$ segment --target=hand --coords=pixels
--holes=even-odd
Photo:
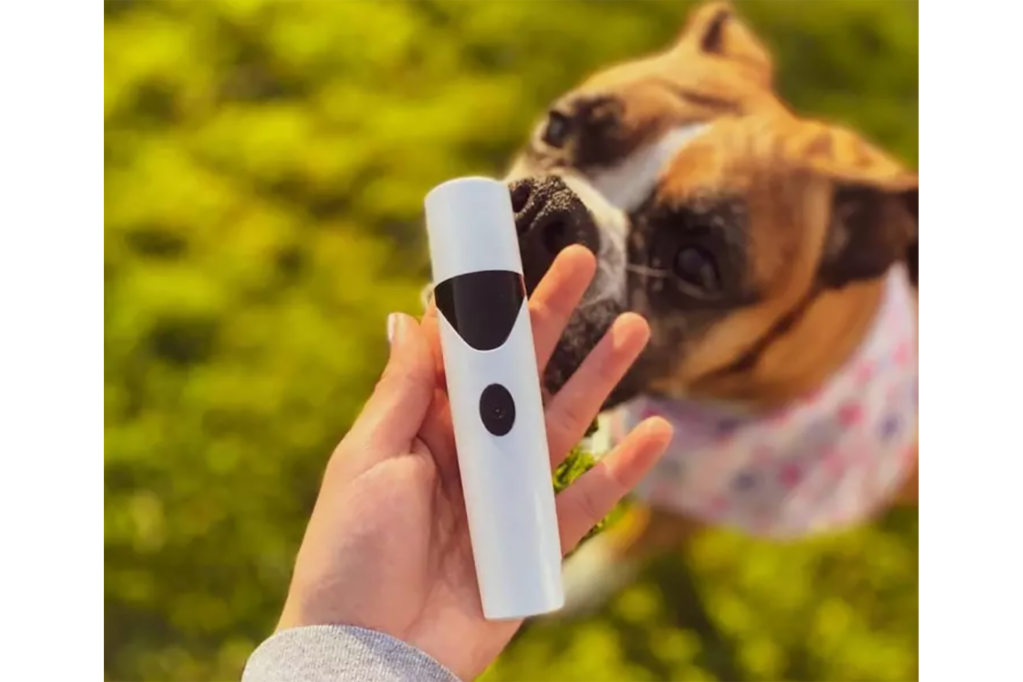
[[[332,456],[298,557],[293,580],[278,629],[320,624],[351,624],[385,633],[423,650],[464,680],[479,675],[508,643],[522,621],[486,621],[482,615],[446,393],[435,309],[431,306],[420,325],[407,315],[392,316],[388,324],[392,347],[389,363],[364,410]],[[619,317],[570,380],[546,405],[546,419],[552,471],[585,434],[605,399],[642,350],[649,338],[649,327],[639,315],[627,313]],[[562,549],[568,553],[654,465],[671,439],[671,426],[657,418],[641,423],[621,444],[556,498]],[[561,253],[528,302],[538,363],[542,371],[595,271],[595,258],[583,247],[570,247]]]

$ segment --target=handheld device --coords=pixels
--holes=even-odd
[[[448,181],[433,189],[424,199],[441,345],[469,529],[484,616],[491,620],[519,618],[555,611],[565,603],[560,569],[562,558],[540,385],[513,211],[507,187],[494,179],[472,177]]]

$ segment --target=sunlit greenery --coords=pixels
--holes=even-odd
[[[385,316],[392,310],[416,311],[427,270],[421,218],[422,197],[430,187],[450,177],[472,173],[498,174],[547,102],[595,68],[665,46],[679,30],[689,5],[681,2],[217,1],[194,2],[115,0],[106,5],[106,308],[106,676],[115,680],[236,680],[248,654],[273,628],[326,458],[354,418],[385,362]],[[916,678],[917,598],[916,513],[903,512],[845,536],[779,547],[718,532],[701,539],[688,553],[662,558],[601,614],[572,625],[537,622],[528,628],[486,677],[496,680],[903,680]],[[739,3],[740,11],[776,54],[779,88],[796,109],[850,123],[913,165],[917,155],[917,10],[915,2],[861,1]]]

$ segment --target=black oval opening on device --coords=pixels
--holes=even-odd
[[[492,434],[496,436],[503,436],[510,432],[514,425],[516,410],[513,396],[505,387],[499,384],[491,384],[484,389],[480,398],[480,415],[485,428]]]
[[[517,272],[500,270],[489,270],[468,273],[447,279],[437,284],[433,291],[434,299],[439,310],[463,340],[476,350],[487,351],[500,347],[510,335],[525,299],[525,289],[522,276]]]

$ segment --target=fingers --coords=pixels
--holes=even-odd
[[[561,251],[529,299],[530,314],[538,369],[542,374],[571,316],[593,278],[596,268],[596,259],[590,251],[581,245],[572,245]]]
[[[563,554],[572,551],[582,538],[613,509],[616,504],[641,481],[663,454],[670,443],[673,433],[669,423],[659,418],[651,418],[639,424],[616,448],[557,497],[557,511],[559,522],[561,543]]]
[[[361,466],[368,466],[377,461],[401,453],[408,453],[433,401],[435,385],[435,365],[428,343],[418,323],[408,315],[396,313],[388,321],[388,332],[391,339],[391,354],[387,365],[371,396],[345,439],[345,444],[357,451]]]
[[[571,245],[560,252],[529,299],[530,317],[538,368],[542,374],[571,316],[593,278],[596,268],[596,259],[588,249],[579,245]],[[438,366],[438,382],[443,382],[444,373],[438,327],[439,319],[435,303],[431,298],[422,319],[422,327],[430,342]]]
[[[547,433],[552,468],[561,463],[571,448],[581,440],[607,397],[622,378],[645,347],[650,337],[649,325],[642,317],[633,313],[626,313],[619,316],[569,380],[547,405],[546,416]]]
[[[541,373],[549,360],[570,318],[592,280],[596,267],[596,258],[585,247],[575,245],[565,248],[558,256],[528,301],[538,368]],[[428,414],[422,430],[422,437],[438,459],[438,465],[444,473],[456,470],[453,462],[443,461],[443,453],[455,451],[451,436],[451,420],[450,411],[442,392]],[[443,391],[445,384],[445,374],[439,329],[440,315],[432,298],[428,301],[421,323],[422,332],[433,359],[435,386]],[[592,412],[596,412],[606,393],[601,396]],[[568,447],[554,451],[560,453]],[[589,424],[582,425],[583,432]]]

